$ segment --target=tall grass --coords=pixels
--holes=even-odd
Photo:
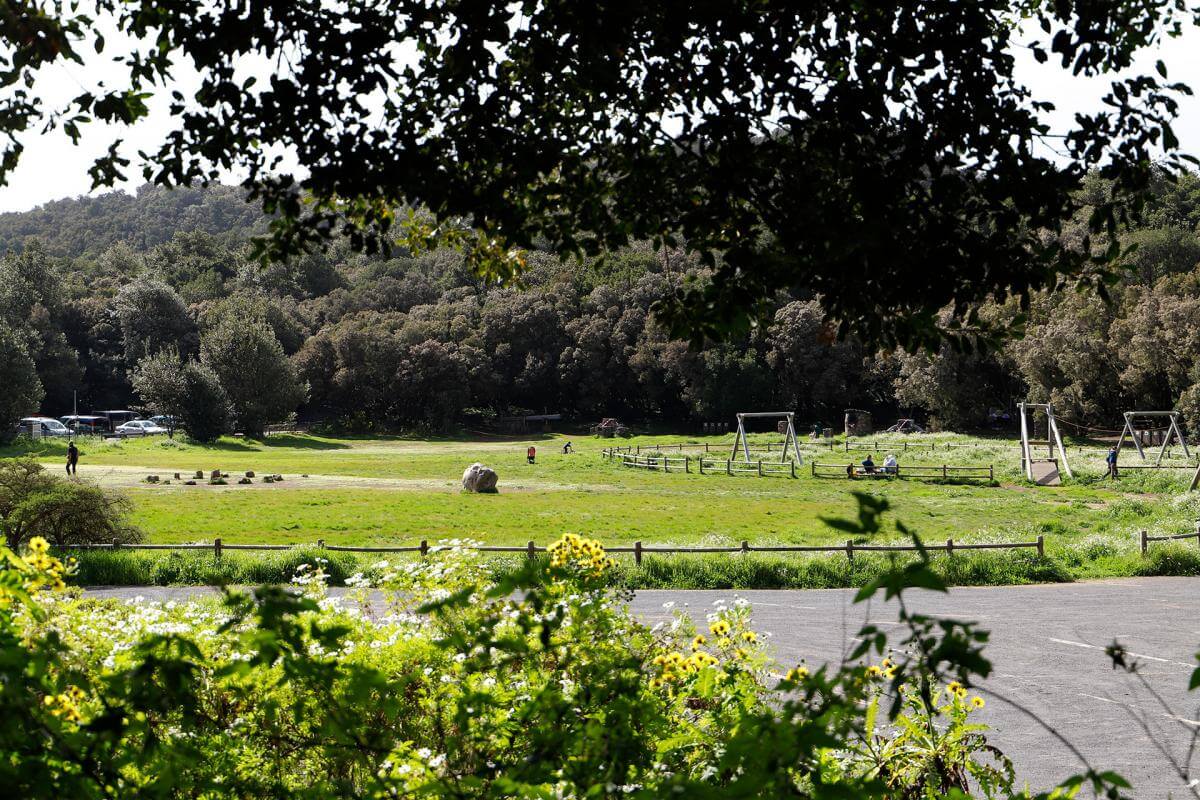
[[[1194,541],[1154,543],[1144,556],[1133,539],[1102,535],[1071,541],[1048,541],[1045,557],[1030,550],[970,550],[931,554],[932,567],[950,586],[1010,585],[1124,576],[1200,576],[1200,549]],[[620,555],[611,574],[613,585],[631,589],[667,588],[682,589],[814,589],[858,587],[882,573],[895,559],[904,564],[916,558],[913,554],[857,553],[852,561],[840,554],[725,554],[646,555],[638,566],[629,555]],[[82,550],[67,553],[78,560],[72,583],[85,586],[145,586],[289,583],[300,565],[322,562],[332,585],[341,585],[355,572],[373,573],[372,566],[385,557],[375,554],[356,554],[301,547],[284,551],[224,553],[220,559],[205,551]],[[494,556],[483,561],[497,577],[513,570],[524,556]],[[1114,513],[1138,513],[1132,508],[1119,508]],[[392,555],[388,560],[395,562],[410,556]]]
[[[289,583],[300,564],[316,564],[318,559],[325,559],[324,567],[334,585],[342,585],[345,579],[362,568],[360,561],[353,554],[330,552],[314,548],[298,548],[266,553],[227,553],[218,559],[209,553],[197,552],[84,550],[69,552],[77,561],[77,569],[71,580],[73,584],[85,586],[139,586]]]

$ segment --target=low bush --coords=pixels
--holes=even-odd
[[[669,625],[648,628],[628,613],[608,574],[614,565],[598,543],[567,535],[542,559],[532,560],[496,582],[469,552],[453,549],[403,563],[378,562],[346,582],[383,591],[386,607],[341,606],[325,597],[327,574],[320,562],[296,567],[295,590],[267,587],[208,603],[131,604],[70,598],[60,593],[64,566],[36,539],[24,559],[10,554],[0,569],[0,778],[13,796],[25,798],[178,797],[261,799],[435,797],[478,798],[844,797],[915,800],[938,797],[1027,798],[1014,784],[1014,769],[971,716],[984,703],[966,688],[991,670],[980,649],[987,636],[971,624],[900,611],[899,641],[872,627],[862,629],[856,650],[842,664],[778,666],[770,661],[747,604],[718,605],[701,621],[680,612]],[[858,598],[942,586],[925,562],[885,573]],[[1116,775],[1089,773],[1087,787],[1100,795],[1121,785]]]

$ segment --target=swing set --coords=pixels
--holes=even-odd
[[[733,459],[737,456],[739,444],[743,450],[745,462],[750,462],[751,458],[747,436],[744,423],[745,419],[756,418],[781,418],[786,420],[786,432],[781,454],[780,462],[787,462],[789,446],[790,446],[797,464],[803,463],[794,426],[794,412],[745,412],[736,414],[737,422],[737,433],[730,458]]]

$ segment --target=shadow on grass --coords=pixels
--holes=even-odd
[[[257,442],[265,447],[278,447],[294,449],[323,450],[339,450],[350,449],[349,445],[339,442],[291,434],[273,434]]]

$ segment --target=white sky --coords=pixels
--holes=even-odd
[[[173,126],[165,102],[151,101],[151,115],[133,128],[118,132],[95,125],[84,126],[80,146],[75,146],[60,132],[26,137],[26,150],[7,187],[0,187],[0,211],[23,211],[52,200],[87,194],[91,184],[87,170],[98,155],[102,154],[115,135],[121,135],[127,143],[122,152],[134,161],[128,171],[131,180],[123,187],[130,190],[143,183],[136,156],[137,149],[155,150]],[[1040,66],[1026,50],[1018,54],[1019,77],[1034,90],[1035,97],[1053,102],[1058,109],[1048,117],[1053,131],[1060,133],[1068,129],[1075,113],[1100,110],[1108,79],[1076,79],[1052,63]],[[106,57],[84,66],[55,66],[39,88],[54,106],[105,80],[115,84],[119,74],[107,57],[120,47],[120,37],[109,34]],[[1138,72],[1151,73],[1156,59],[1161,58],[1167,66],[1169,78],[1189,84],[1200,94],[1200,59],[1195,55],[1200,46],[1200,30],[1192,28],[1182,38],[1167,41],[1156,51],[1147,51],[1135,66]],[[1175,129],[1183,151],[1200,157],[1200,96],[1183,98]],[[195,75],[180,69],[177,87],[186,94],[195,83]],[[238,176],[230,175],[228,179],[234,183]],[[169,89],[160,94],[169,97]]]

